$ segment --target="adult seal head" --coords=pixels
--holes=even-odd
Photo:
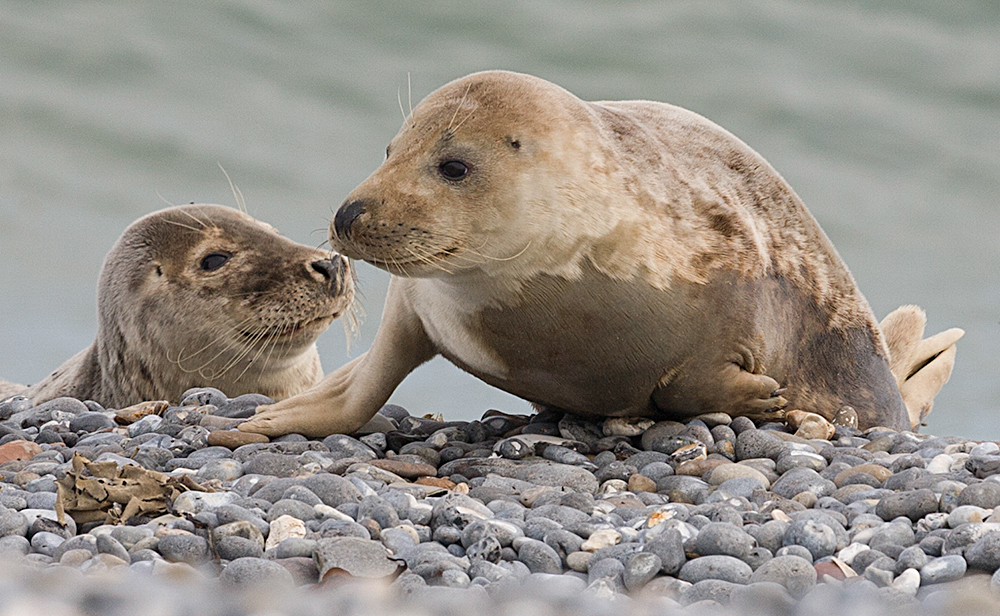
[[[590,416],[647,416],[683,418],[715,410],[756,419],[777,418],[786,406],[833,417],[844,405],[855,408],[862,427],[880,425],[901,429],[912,426],[889,366],[886,344],[870,309],[836,251],[795,193],[764,159],[732,135],[699,115],[668,104],[644,101],[586,102],[540,78],[507,72],[483,72],[454,81],[426,97],[390,144],[383,165],[350,194],[331,222],[331,244],[343,254],[365,260],[394,274],[379,332],[371,349],[305,394],[262,409],[240,429],[268,434],[352,432],[373,415],[408,373],[437,353],[492,385],[544,407]]]
[[[143,217],[127,228],[105,259],[98,288],[99,329],[95,341],[40,382],[20,392],[37,404],[61,396],[95,400],[107,407],[120,408],[140,401],[162,399],[176,401],[187,388],[212,385],[232,396],[255,391],[279,400],[306,390],[323,377],[315,339],[353,303],[353,282],[347,259],[293,242],[279,235],[275,229],[239,211],[219,205],[189,205],[166,209]]]

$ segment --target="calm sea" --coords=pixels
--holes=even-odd
[[[131,220],[172,202],[235,203],[220,165],[228,171],[245,196],[250,212],[302,243],[321,244],[330,215],[350,190],[381,163],[385,145],[401,125],[400,103],[416,102],[441,84],[475,70],[503,68],[533,73],[558,83],[585,99],[643,98],[678,103],[717,121],[757,149],[789,180],[834,241],[879,317],[904,303],[926,307],[933,332],[955,325],[966,329],[953,378],[939,396],[928,432],[1000,439],[1000,20],[1000,5],[993,0],[763,1],[534,1],[530,2],[196,1],[111,3],[37,0],[3,3],[0,13],[0,375],[23,383],[38,380],[91,341],[96,330],[95,286],[103,255]],[[439,359],[412,373],[392,398],[412,411],[470,420],[489,408],[526,413],[526,403],[482,384]],[[378,326],[388,275],[364,264],[358,266],[366,321],[350,352],[337,325],[319,341],[325,367],[331,370],[369,347]]]

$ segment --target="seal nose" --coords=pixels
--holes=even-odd
[[[335,216],[333,225],[334,231],[338,238],[345,239],[350,232],[351,227],[358,217],[366,211],[364,207],[364,202],[360,200],[355,200],[344,203]]]
[[[315,272],[321,275],[328,284],[328,291],[331,296],[339,296],[343,291],[345,277],[347,264],[345,259],[339,255],[334,255],[329,259],[323,259],[314,261],[310,263],[310,268]]]

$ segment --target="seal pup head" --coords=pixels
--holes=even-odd
[[[537,77],[501,71],[489,71],[464,77],[438,89],[420,103],[388,146],[384,163],[348,196],[330,224],[331,244],[345,255],[365,260],[394,274],[415,277],[459,275],[471,269],[512,272],[520,278],[535,273],[577,267],[575,256],[591,237],[599,236],[614,226],[617,213],[601,199],[609,193],[607,155],[591,146],[603,139],[588,105],[564,89]]]
[[[194,204],[166,209],[145,216],[128,227],[105,258],[98,287],[99,330],[95,343],[31,390],[36,403],[60,394],[92,398],[103,404],[119,406],[150,399],[174,399],[191,386],[215,386],[231,396],[258,391],[279,400],[309,388],[323,376],[314,342],[333,320],[351,308],[354,289],[351,266],[345,258],[305,246],[281,236],[274,228],[228,206]]]

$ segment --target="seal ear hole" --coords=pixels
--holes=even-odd
[[[157,264],[155,269],[157,276],[162,276],[163,274],[162,267],[158,264]]]
[[[213,252],[203,257],[200,263],[200,268],[204,271],[213,271],[218,269],[224,265],[233,255],[227,252],[219,251],[217,252]]]
[[[515,150],[520,149],[521,145],[520,141],[518,139],[514,138],[509,138],[509,142],[511,147],[515,149]]]
[[[468,174],[470,170],[467,164],[459,160],[449,159],[439,164],[438,168],[439,172],[446,180],[453,181],[458,181],[464,179]]]

